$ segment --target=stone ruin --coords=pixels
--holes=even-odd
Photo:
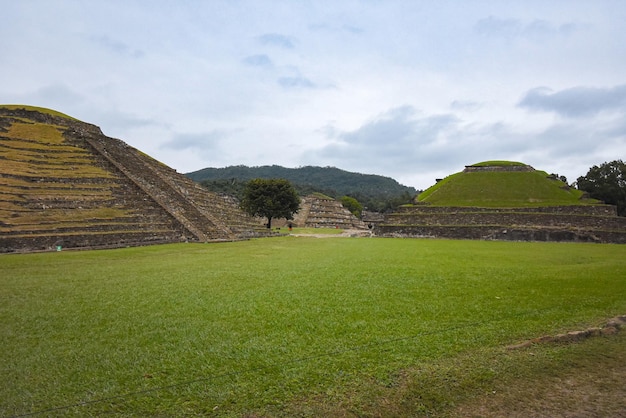
[[[616,206],[602,204],[590,205],[520,207],[493,208],[489,207],[449,206],[432,206],[424,202],[418,202],[414,205],[398,207],[395,212],[386,214],[383,222],[377,224],[374,231],[377,236],[390,237],[424,237],[458,239],[507,240],[518,241],[552,241],[614,243],[626,243],[626,218],[617,216]],[[464,172],[489,171],[534,171],[533,167],[526,165],[514,165],[512,166],[467,166]]]
[[[396,212],[386,215],[385,223],[378,225],[375,230],[376,236],[401,237],[425,237],[459,239],[509,240],[520,241],[558,241],[616,243],[626,243],[626,218],[617,216],[615,206],[569,206],[526,208],[439,207],[424,205],[417,205],[410,207],[399,207]]]
[[[189,241],[202,242],[242,239],[267,234],[258,220],[245,214],[231,198],[209,192],[196,183],[120,140],[105,136],[97,126],[42,111],[0,107],[0,252],[17,252],[72,248],[102,248]]]
[[[293,225],[298,227],[319,228],[360,229],[368,229],[367,225],[353,214],[338,201],[329,197],[313,194],[303,198],[298,213],[294,215]]]

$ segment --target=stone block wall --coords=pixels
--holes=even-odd
[[[626,218],[616,216],[616,207],[608,205],[590,205],[522,208],[435,207],[426,205],[403,206],[394,213],[387,214],[384,222],[376,226],[375,232],[376,236],[395,237],[433,237],[463,239],[486,239],[532,241],[558,241],[626,243]]]

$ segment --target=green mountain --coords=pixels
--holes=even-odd
[[[550,206],[565,206],[585,204],[598,204],[596,200],[586,199],[582,191],[572,188],[554,176],[550,175],[543,171],[536,170],[523,163],[507,161],[487,161],[467,166],[464,171],[450,175],[423,192],[418,196],[417,201],[437,206],[513,207]]]
[[[369,210],[378,211],[383,211],[411,201],[418,191],[414,188],[402,185],[392,178],[376,175],[370,175],[345,171],[334,167],[324,167],[308,166],[297,168],[287,168],[277,165],[253,167],[240,165],[221,168],[207,168],[185,174],[191,179],[199,182],[210,190],[239,196],[244,184],[252,178],[283,178],[289,180],[302,196],[317,192],[336,198],[344,196],[350,196],[356,199]]]

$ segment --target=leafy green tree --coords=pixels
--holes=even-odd
[[[626,164],[621,159],[609,162],[605,162],[599,166],[593,166],[586,175],[577,179],[577,186],[579,190],[586,191],[593,198],[601,200],[608,204],[612,204],[617,206],[617,211],[620,216],[626,216]]]
[[[568,184],[567,177],[565,176],[553,173],[551,174],[550,174],[549,178],[556,180],[558,180],[566,184]]]
[[[359,201],[352,197],[348,196],[343,196],[340,201],[341,201],[342,206],[348,209],[352,214],[358,218],[360,218],[363,208],[363,206]]]
[[[271,222],[273,218],[282,218],[293,219],[293,214],[299,211],[300,199],[294,188],[288,180],[282,179],[263,179],[257,178],[249,181],[245,186],[241,207],[244,211],[253,216],[267,217],[267,229],[271,228]]]

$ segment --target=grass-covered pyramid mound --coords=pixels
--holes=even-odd
[[[468,166],[461,172],[446,177],[419,195],[414,205],[408,205],[398,208],[397,212],[387,215],[384,223],[378,226],[376,233],[381,236],[421,237],[554,241],[581,241],[626,243],[626,218],[617,217],[616,208],[588,198],[582,193],[543,171],[539,171],[523,163],[507,161],[488,161]]]
[[[598,204],[595,200],[585,199],[583,192],[570,187],[565,183],[543,171],[536,170],[529,166],[520,162],[502,161],[487,161],[465,167],[464,171],[449,176],[438,182],[418,196],[417,201],[439,206],[515,207],[550,206],[561,206],[587,204]]]

